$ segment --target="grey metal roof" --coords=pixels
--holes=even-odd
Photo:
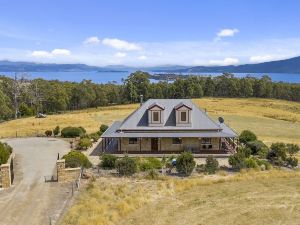
[[[202,110],[195,105],[191,100],[187,99],[150,99],[141,105],[142,106],[135,111],[124,120],[119,128],[121,130],[137,130],[135,131],[144,130],[153,130],[157,129],[162,130],[218,130],[223,129],[215,122]],[[163,111],[164,115],[164,122],[163,126],[157,127],[153,127],[148,126],[148,115],[147,108],[152,105],[156,103],[164,107],[166,109]],[[188,106],[192,108],[191,113],[191,126],[181,127],[176,126],[175,110],[174,108],[179,105],[183,105],[183,104]]]
[[[137,132],[120,132],[119,129],[120,124],[121,126],[121,121],[117,121],[113,123],[111,127],[105,131],[101,137],[106,138],[117,138],[121,137],[128,138],[132,137],[149,138],[162,138],[179,137],[183,138],[184,137],[194,137],[198,138],[205,137],[236,137],[236,134],[229,128],[224,124],[222,125],[225,129],[221,131],[184,131],[179,131],[181,132],[175,131],[169,131],[153,132],[149,131]]]

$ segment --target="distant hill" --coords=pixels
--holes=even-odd
[[[180,70],[173,70],[173,72],[185,72],[189,73],[198,72],[217,72],[224,73],[222,72],[241,73],[300,73],[300,57],[296,57],[292,58],[283,60],[267,62],[255,64],[248,64],[233,66],[234,65],[228,66],[198,66]]]
[[[68,72],[92,71],[107,72],[132,72],[138,70],[153,72],[193,73],[202,72],[206,73],[210,73],[214,72],[219,73],[229,72],[234,73],[300,73],[300,56],[292,58],[283,60],[267,62],[255,64],[251,64],[223,66],[197,66],[193,67],[189,66],[173,65],[167,65],[148,67],[133,67],[121,65],[112,65],[101,67],[94,66],[90,66],[83,64],[55,64],[45,63],[22,62],[0,61],[0,72]]]
[[[22,62],[14,62],[8,61],[4,60],[6,61],[0,61],[0,71],[3,72],[68,72],[95,71],[112,72],[116,72],[118,71],[108,68],[106,68],[94,66],[90,66],[83,64],[56,64],[44,63]]]

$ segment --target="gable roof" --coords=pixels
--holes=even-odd
[[[201,109],[196,106],[191,100],[187,99],[150,99],[142,104],[140,108],[139,108],[130,115],[123,121],[118,130],[129,130],[138,131],[147,130],[145,131],[154,130],[209,130],[221,130],[220,125],[215,122]],[[148,126],[148,108],[154,104],[158,104],[164,107],[164,122],[163,126],[157,127],[152,127]],[[191,111],[191,126],[184,127],[180,127],[176,126],[175,107],[180,105],[180,106],[184,105],[193,108]]]
[[[161,109],[163,110],[166,108],[164,106],[156,102],[155,102],[149,106],[148,107],[149,111],[150,110],[156,106]]]
[[[187,105],[183,102],[181,102],[174,107],[176,110],[181,108],[184,107],[188,108],[188,109],[192,110],[192,107]]]

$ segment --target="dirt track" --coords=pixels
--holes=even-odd
[[[4,140],[14,148],[15,154],[15,174],[14,187],[9,189],[0,191],[0,225],[45,225],[50,224],[50,217],[53,225],[61,212],[66,202],[69,198],[71,194],[71,188],[70,184],[66,185],[62,185],[57,183],[44,183],[44,176],[53,174],[55,171],[55,164],[57,156],[57,153],[64,154],[70,149],[68,143],[63,141],[52,138],[23,138],[21,139],[12,139]]]

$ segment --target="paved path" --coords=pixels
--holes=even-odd
[[[55,165],[58,153],[62,155],[69,151],[69,144],[66,142],[58,139],[50,138],[20,138],[18,139],[11,139],[3,140],[13,147],[15,154],[15,176],[14,185],[12,188],[0,191],[0,225],[33,225],[50,224],[50,220],[49,217],[58,217],[66,201],[70,195],[71,190],[70,185],[63,185],[56,183],[44,183],[44,176],[53,174],[55,171]]]

